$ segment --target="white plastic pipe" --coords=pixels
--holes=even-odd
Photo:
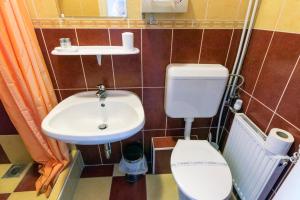
[[[253,22],[249,24],[248,22],[250,17],[250,14],[253,16],[257,15],[256,14],[256,9],[255,10],[253,9],[255,12],[251,12],[253,6],[253,2],[254,0],[250,0],[248,4],[248,6],[245,18],[244,23],[243,29],[240,41],[238,50],[233,68],[232,73],[232,74],[236,74],[241,71],[242,63],[244,62],[240,62],[241,55],[243,51],[244,47],[244,44],[248,35],[248,40],[250,39],[251,33],[246,35],[246,32],[249,32],[249,28],[251,29],[253,28],[249,25],[252,24],[253,24]],[[225,105],[230,96],[229,95],[230,87],[232,84],[234,89],[233,80],[238,80],[231,76],[230,76],[227,88],[226,89],[223,101],[222,102],[218,123],[216,138],[216,142],[218,145],[219,141],[220,133],[222,116],[223,114]],[[255,17],[252,17],[251,18],[254,22]],[[260,0],[255,0],[255,5],[257,1],[258,2]]]
[[[194,118],[186,118],[184,119],[185,121],[184,139],[186,140],[190,140],[192,125],[192,124],[194,120]]]
[[[239,75],[242,69],[243,62],[246,54],[251,35],[253,27],[255,20],[257,9],[258,9],[260,0],[255,0],[254,3],[254,7],[253,4],[253,0],[250,0],[249,2],[247,11],[246,16],[244,22],[243,30],[238,50],[234,64],[232,72],[232,74],[237,75]],[[236,84],[237,84],[238,78],[237,76],[230,76],[228,84],[222,104],[218,122],[218,125],[216,139],[216,143],[218,144],[220,140],[220,133],[222,117],[224,110],[225,105],[228,100],[232,95],[234,92]],[[251,15],[250,22],[248,23],[250,15],[251,12]],[[231,86],[231,91],[230,89]]]

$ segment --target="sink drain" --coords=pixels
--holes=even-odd
[[[107,128],[107,124],[103,124],[105,123],[101,124],[97,127],[101,130],[103,130]]]

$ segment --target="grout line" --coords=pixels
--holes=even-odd
[[[232,43],[235,30],[233,27],[232,31],[230,41],[227,52],[226,57],[224,64],[227,68],[228,69],[227,63],[230,52],[232,47]]]
[[[168,117],[166,115],[165,120],[165,128],[164,132],[165,136],[167,135],[167,131],[168,121]]]
[[[277,113],[275,113],[277,117],[278,116],[279,117],[287,123],[292,126],[298,131],[300,132],[300,128],[290,122],[282,116]]]
[[[113,57],[111,54],[110,58],[111,56],[112,69],[113,77],[114,89],[116,89],[116,85],[115,74],[114,66]],[[110,28],[107,29],[108,33],[109,41],[109,45],[112,46],[111,40],[110,29]]]
[[[266,131],[268,130],[275,115],[275,112],[276,114],[279,107],[285,93],[289,84],[296,69],[300,58],[300,55],[299,55],[294,66],[292,71],[290,75],[284,88],[279,100],[275,109],[272,116],[270,121],[269,122],[268,127],[267,125]]]
[[[201,38],[200,47],[198,59],[198,64],[199,64],[201,60],[202,48],[204,38],[205,30],[204,28],[202,31]]]
[[[173,42],[174,38],[174,29],[172,29],[171,36],[171,41],[170,54],[170,59],[169,63],[171,64],[172,63],[173,51],[173,44],[174,40]]]
[[[206,1],[206,5],[204,18],[206,21],[208,16],[209,0]]]
[[[274,30],[272,30],[272,35],[267,49],[261,66],[253,89],[251,95],[251,97],[249,101],[248,107],[246,108],[246,112],[247,112],[255,90],[259,79],[265,62],[267,56],[271,45],[277,28],[279,21],[279,20],[281,17],[283,12],[283,8],[285,5],[286,0],[285,0],[281,3],[280,12],[279,10],[279,15],[277,17],[276,22],[274,28]]]
[[[274,35],[274,31],[273,30],[268,46],[262,62],[260,67],[259,72],[252,91],[251,94],[249,101],[249,103],[245,111],[246,114],[247,112],[250,104],[255,90],[259,79],[261,75],[262,70],[267,56],[271,45],[273,40]]]
[[[82,59],[82,55],[79,55],[82,69],[84,79],[86,87],[86,90],[88,90],[88,87],[86,75],[84,67],[84,64]],[[77,32],[77,28],[73,29],[75,30],[75,34],[78,46],[79,45],[80,47],[80,45]]]
[[[46,42],[45,38],[44,37],[43,31],[40,27],[41,34],[43,41],[44,44],[46,49],[47,56],[49,60],[51,70],[53,74],[54,79],[57,86],[57,89],[60,89],[56,76],[52,62],[49,52]],[[60,91],[58,91],[59,97],[61,101],[63,99]]]
[[[240,89],[248,95],[248,96],[252,97],[252,99],[256,101],[271,112],[274,113],[274,110],[273,110],[257,99],[244,90],[242,89]],[[282,116],[276,112],[275,111],[275,115],[276,115],[289,124],[299,131],[300,131],[300,128],[290,122]],[[250,102],[249,100],[248,107],[250,103]]]
[[[142,94],[141,92],[142,100],[142,104],[144,101],[144,88],[143,90],[144,84],[144,79],[143,72],[144,74],[143,69],[143,32],[142,34],[143,30],[144,29],[140,29],[140,35],[141,49],[140,54],[141,64],[140,62],[141,66],[141,88],[142,88],[141,90]]]

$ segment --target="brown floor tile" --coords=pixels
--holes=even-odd
[[[145,176],[142,176],[138,181],[134,183],[130,183],[126,181],[124,177],[113,177],[112,182],[110,194],[110,200],[146,200],[146,180]]]
[[[33,164],[27,172],[26,174],[15,190],[15,192],[30,191],[35,191],[35,184],[36,180],[40,177],[40,175],[38,171],[38,164],[36,163],[34,164]]]
[[[7,200],[10,195],[9,193],[2,193],[4,194],[0,194],[0,200]]]
[[[2,147],[0,143],[0,164],[6,164],[10,163],[10,161]]]
[[[85,166],[85,167],[82,172],[81,177],[82,178],[99,177],[112,176],[113,174],[113,170],[114,166],[112,165],[103,165],[99,166]]]

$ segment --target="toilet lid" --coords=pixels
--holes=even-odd
[[[171,158],[171,167],[172,173],[177,184],[181,191],[187,196],[192,199],[211,200],[217,200],[226,199],[230,194],[232,187],[232,178],[230,170],[225,160],[221,154],[216,150],[205,140],[178,140],[178,141],[172,153]]]

